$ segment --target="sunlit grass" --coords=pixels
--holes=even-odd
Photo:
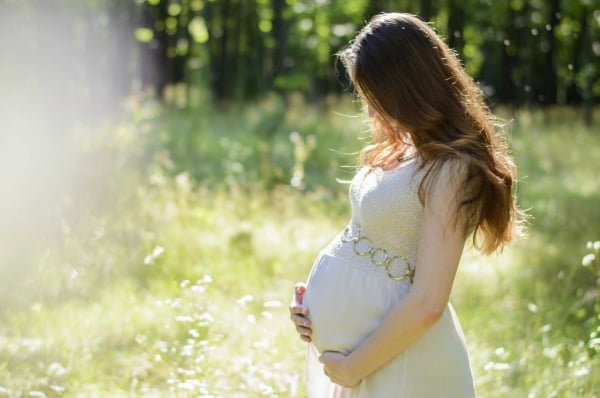
[[[287,310],[294,282],[305,279],[316,254],[348,220],[347,186],[334,181],[351,175],[342,166],[352,164],[352,157],[330,151],[353,152],[359,147],[364,124],[336,113],[352,113],[356,106],[347,102],[329,104],[323,110],[297,102],[284,112],[282,103],[272,100],[231,113],[149,112],[114,128],[116,150],[127,166],[120,168],[119,183],[109,191],[118,197],[109,211],[74,202],[72,212],[65,216],[60,244],[43,253],[29,276],[30,283],[3,296],[0,324],[0,397],[119,396],[174,397],[303,397],[304,346],[292,327]],[[529,237],[500,253],[484,259],[467,250],[460,268],[452,298],[466,335],[480,397],[594,397],[600,386],[599,364],[592,334],[599,325],[597,296],[598,260],[583,268],[581,258],[591,253],[585,242],[600,240],[600,186],[595,175],[600,166],[597,150],[600,137],[562,109],[555,124],[534,112],[516,113],[511,143],[521,171],[520,202],[533,216]],[[297,131],[304,140],[313,133],[317,144],[304,159],[302,184],[295,188],[290,185],[296,165],[290,132]]]

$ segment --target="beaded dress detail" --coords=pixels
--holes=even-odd
[[[471,372],[463,334],[453,310],[449,304],[440,320],[418,340],[399,355],[351,389],[341,387],[331,382],[324,374],[317,357],[324,351],[352,352],[375,329],[386,315],[410,290],[412,271],[419,273],[416,258],[423,216],[423,207],[418,196],[418,188],[426,169],[419,169],[420,160],[416,158],[391,169],[362,168],[351,181],[349,192],[352,215],[348,226],[320,252],[309,275],[303,304],[309,308],[313,331],[312,342],[308,345],[306,377],[308,398],[400,398],[475,397]]]

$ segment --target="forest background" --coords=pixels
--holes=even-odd
[[[479,84],[493,110],[506,120],[505,126],[519,170],[519,202],[532,216],[529,236],[498,255],[481,259],[468,250],[461,265],[452,299],[465,329],[480,397],[599,397],[600,385],[600,136],[598,127],[600,91],[600,0],[418,0],[0,0],[0,397],[158,396],[197,397],[303,397],[303,347],[288,318],[287,307],[294,282],[305,279],[315,254],[347,223],[347,179],[352,175],[356,152],[365,142],[369,131],[344,70],[334,58],[371,16],[382,11],[410,11],[429,21],[463,60],[466,70]]]

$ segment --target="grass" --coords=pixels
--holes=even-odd
[[[340,115],[356,113],[358,107],[348,101],[327,100],[319,106],[310,106],[292,98],[287,105],[273,97],[255,105],[222,111],[211,109],[184,111],[144,103],[135,107],[129,118],[90,130],[79,142],[90,149],[93,160],[113,159],[87,171],[86,192],[65,203],[60,233],[31,264],[0,284],[0,397],[130,397],[303,397],[304,347],[291,326],[287,310],[293,284],[306,277],[315,254],[347,221],[346,185],[334,182],[352,175],[343,165],[353,164],[351,154],[360,147],[365,126],[358,120]],[[452,298],[466,334],[480,397],[597,397],[600,389],[598,280],[600,249],[585,244],[600,239],[600,184],[598,179],[600,135],[579,123],[573,110],[555,109],[548,112],[522,110],[512,115],[511,143],[520,171],[520,202],[533,216],[529,238],[506,249],[502,254],[483,259],[468,250],[461,266]],[[105,201],[84,200],[100,193]]]

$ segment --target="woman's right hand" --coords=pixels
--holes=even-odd
[[[298,333],[303,341],[308,342],[312,342],[311,336],[312,332],[310,319],[308,318],[309,314],[308,308],[302,305],[303,297],[306,290],[306,284],[300,282],[295,285],[294,294],[289,308],[290,310],[290,317],[295,326]]]

